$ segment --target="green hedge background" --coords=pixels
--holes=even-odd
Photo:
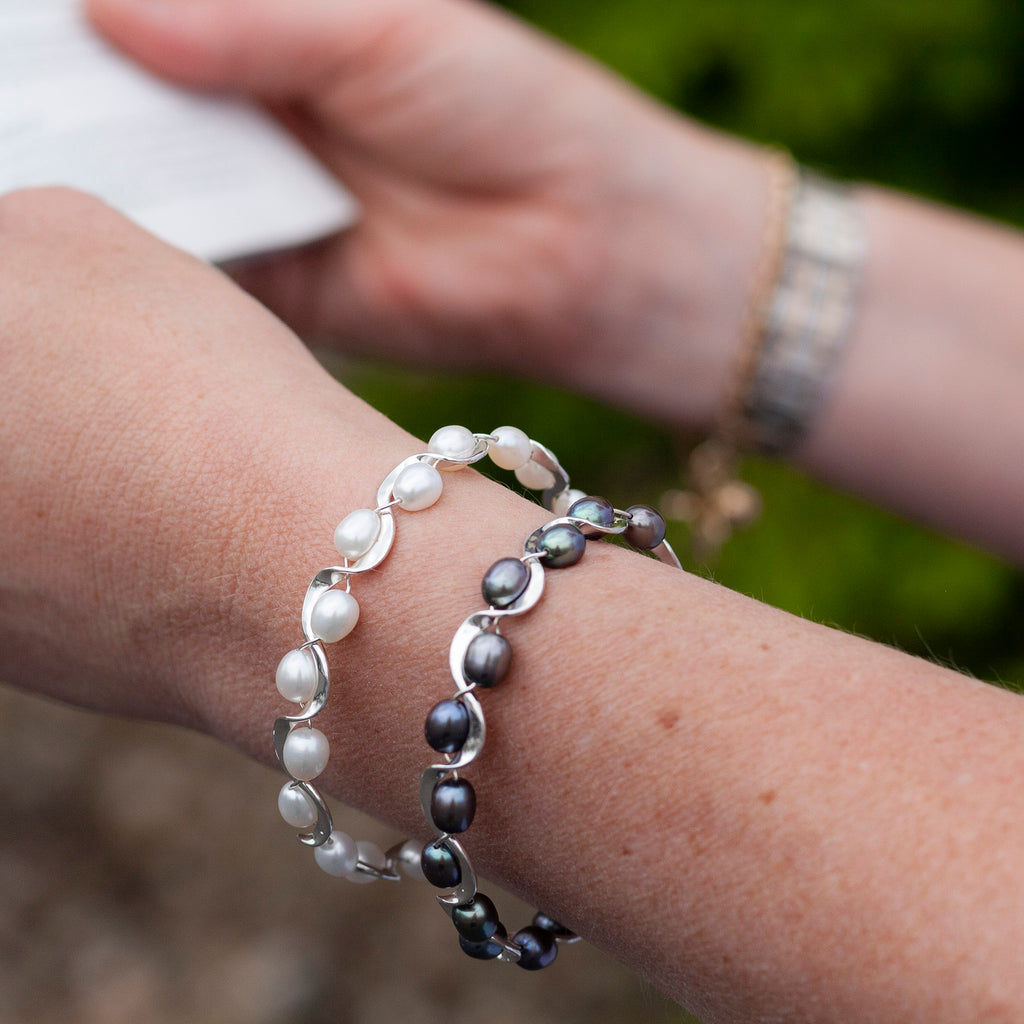
[[[1024,225],[1024,189],[1020,185],[1024,133],[1024,5],[994,0],[856,0],[842,5],[812,0],[586,0],[511,0],[505,6],[610,65],[650,93],[708,123],[759,141],[785,144],[800,161],[843,177],[872,180]],[[1019,572],[965,545],[943,539],[842,495],[833,494],[784,466],[749,459],[744,473],[763,493],[765,510],[759,523],[730,541],[712,574],[728,586],[798,614],[881,640],[1010,687],[1024,680],[1024,578]],[[373,367],[345,367],[344,380],[420,437],[445,421],[489,428],[494,417],[523,426],[540,439],[557,438],[556,450],[576,482],[614,499],[657,501],[664,489],[679,485],[679,440],[656,428],[572,396],[488,377],[443,378]],[[686,547],[686,528],[678,525],[669,534],[678,549]]]

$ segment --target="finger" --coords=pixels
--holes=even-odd
[[[287,98],[322,94],[338,67],[352,68],[371,50],[375,56],[384,47],[396,55],[422,48],[423,33],[435,34],[451,17],[476,19],[482,13],[472,5],[450,0],[376,0],[371,4],[317,0],[294,0],[286,4],[276,0],[86,0],[86,11],[93,24],[116,45],[155,72],[189,85],[251,92],[265,98]]]
[[[468,154],[451,155],[452,146],[490,126],[529,122],[535,112],[560,102],[571,109],[576,102],[565,73],[578,65],[562,47],[495,8],[469,0],[289,0],[86,0],[86,10],[96,27],[127,54],[150,69],[182,84],[249,95],[267,103],[278,115],[295,103],[305,113],[314,113],[313,136],[325,127],[342,131],[359,146],[392,158],[396,140],[407,153],[409,145],[437,148],[439,130],[455,138],[432,157],[436,169],[458,167]],[[422,175],[425,152],[417,155],[415,171]],[[332,167],[334,154],[317,152]],[[521,139],[523,149],[529,152],[533,143]]]

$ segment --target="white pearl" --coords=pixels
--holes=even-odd
[[[288,781],[281,789],[278,799],[278,809],[285,822],[294,828],[301,830],[310,829],[317,821],[317,811],[312,802],[304,792],[292,783]]]
[[[305,649],[297,649],[288,652],[280,661],[276,673],[276,684],[279,691],[286,700],[301,704],[309,702],[316,692],[318,679],[316,664],[312,655]]]
[[[293,778],[303,781],[309,781],[322,773],[328,763],[330,750],[327,737],[317,729],[301,726],[292,730],[285,740],[283,750],[283,760],[285,768]]]
[[[532,449],[531,441],[526,433],[516,427],[508,426],[502,426],[490,432],[496,440],[489,442],[489,455],[494,464],[500,468],[508,470],[516,470],[530,461]]]
[[[515,470],[516,479],[525,487],[536,490],[542,490],[550,487],[555,483],[555,478],[552,472],[535,462],[529,461]]]
[[[404,469],[395,482],[392,493],[404,510],[411,511],[419,511],[432,506],[440,497],[443,486],[442,478],[438,470],[434,467],[422,462],[416,462]]]
[[[423,843],[410,839],[403,844],[399,851],[398,860],[404,874],[411,879],[425,880],[422,868],[422,859]]]
[[[382,849],[376,844],[369,841],[361,840],[356,845],[358,853],[358,860],[363,863],[382,871],[386,868],[386,858]],[[358,871],[354,871],[347,879],[358,884],[368,884],[377,880],[375,876]]]
[[[566,516],[570,507],[577,501],[587,496],[586,492],[574,488],[570,488],[554,499],[552,510],[556,516],[561,517]]]
[[[326,843],[314,849],[314,857],[319,867],[328,874],[337,877],[350,877],[355,870],[358,854],[356,842],[347,834],[335,829],[331,834]]]
[[[346,516],[338,525],[334,533],[334,544],[343,557],[354,560],[365,554],[373,545],[380,533],[381,522],[378,513],[372,509],[357,509]]]
[[[314,634],[324,641],[333,643],[347,636],[357,624],[359,616],[359,605],[353,596],[344,590],[331,589],[326,591],[316,602],[311,612],[310,623]]]
[[[472,432],[463,426],[451,425],[437,429],[431,437],[428,444],[428,451],[441,456],[446,459],[455,460],[468,458],[476,450],[477,441]],[[450,469],[464,469],[464,463],[450,467]]]

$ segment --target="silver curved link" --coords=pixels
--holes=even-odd
[[[393,499],[393,488],[398,478],[405,469],[416,463],[423,462],[436,467],[441,461],[438,456],[426,452],[408,457],[391,470],[379,486],[376,497],[378,508],[383,509],[390,504]]]
[[[517,964],[521,957],[521,950],[517,947],[509,940],[506,940],[501,943],[503,950],[495,959],[500,962],[512,964]]]
[[[382,868],[378,868],[358,859],[355,869],[356,873],[371,877],[376,880],[395,882],[400,882],[402,879],[401,875],[396,871],[393,864],[388,863]]]
[[[406,850],[409,845],[408,841],[399,841],[385,852],[385,858],[387,869],[390,874],[386,876],[382,876],[384,880],[400,880],[399,868],[404,863],[419,863],[419,854],[423,847],[417,847],[417,852],[413,857],[407,856]]]
[[[662,542],[654,548],[650,549],[650,552],[655,558],[671,567],[682,569],[682,565],[680,560],[667,540]]]
[[[489,443],[492,439],[492,435],[483,433],[474,433],[475,443],[474,449],[466,455],[457,459],[443,459],[434,454],[427,455],[432,462],[439,470],[443,471],[450,468],[471,465],[482,460],[489,453]]]
[[[543,506],[550,511],[554,508],[554,504],[559,496],[568,491],[570,484],[568,475],[553,452],[545,446],[531,439],[531,460],[553,474],[554,478],[553,484],[542,492],[541,498]]]
[[[293,780],[291,784],[292,788],[300,789],[314,806],[317,812],[317,819],[314,824],[311,832],[300,834],[298,838],[303,844],[315,847],[323,846],[330,837],[333,827],[333,821],[329,808],[324,799],[317,789],[308,782]]]
[[[593,523],[588,520],[581,520],[576,517],[565,517],[575,521],[576,524],[586,536],[622,535],[627,530],[630,524],[632,517],[622,510],[614,509],[613,523],[606,527]]]
[[[465,850],[459,841],[447,834],[442,834],[436,842],[444,842],[451,850],[460,870],[460,884],[449,892],[435,896],[438,902],[451,918],[454,908],[468,904],[476,895],[478,891],[476,874]]]

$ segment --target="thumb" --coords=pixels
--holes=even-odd
[[[270,100],[322,95],[338,68],[355,68],[384,45],[392,51],[403,37],[412,46],[414,36],[422,40],[424,30],[439,31],[439,21],[459,7],[467,14],[468,6],[444,0],[379,0],[369,4],[339,0],[171,0],[85,0],[86,13],[96,29],[127,54],[156,73],[186,85],[256,94]]]

